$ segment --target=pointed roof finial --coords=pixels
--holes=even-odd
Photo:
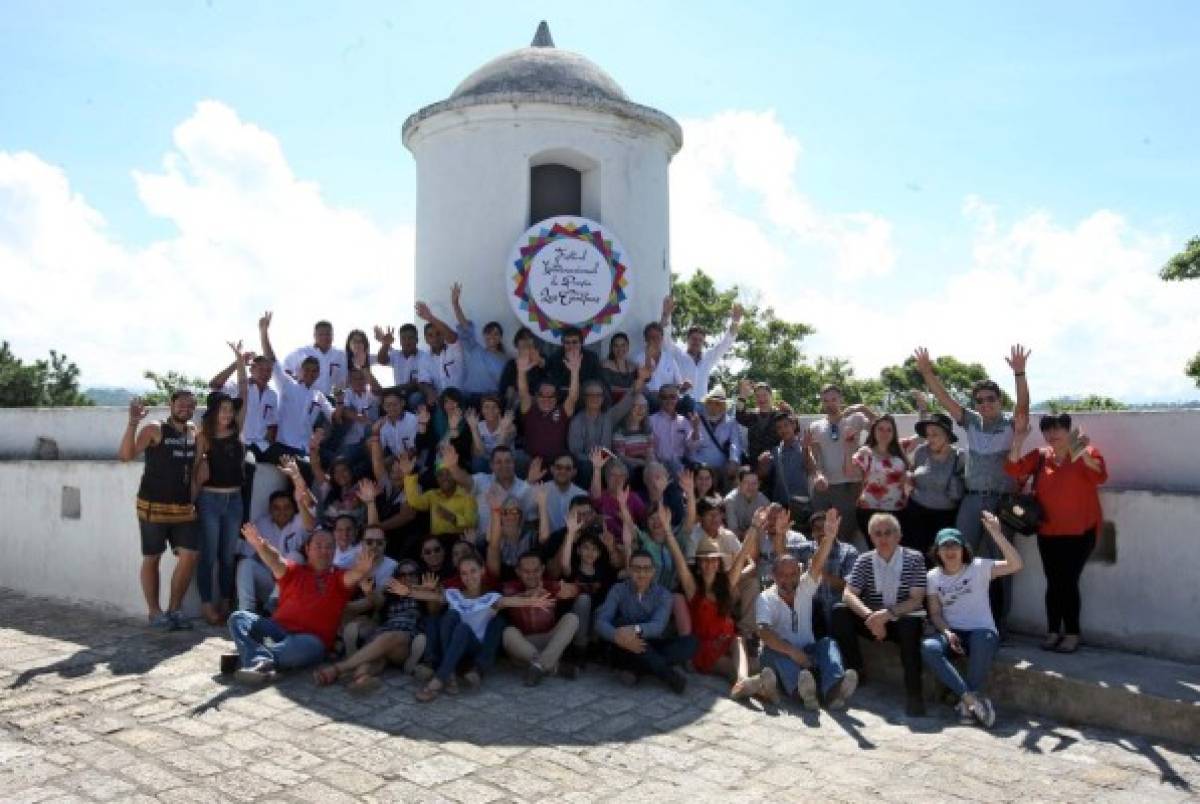
[[[554,48],[555,45],[550,32],[548,24],[544,19],[539,25],[531,43],[531,47],[543,47]]]

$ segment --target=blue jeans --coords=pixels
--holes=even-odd
[[[639,674],[648,673],[665,680],[671,678],[671,667],[690,661],[698,649],[700,643],[694,635],[646,639],[646,644],[644,653],[637,654],[627,651],[613,643],[612,648],[612,661],[615,668],[629,670]]]
[[[451,678],[463,662],[470,662],[482,672],[489,671],[494,664],[496,655],[507,620],[500,616],[495,616],[489,621],[482,643],[456,613],[449,612],[440,618],[440,646],[441,654],[436,673],[437,677],[444,683]]]
[[[240,490],[228,493],[213,492],[202,489],[197,504],[201,537],[197,574],[197,587],[202,603],[211,603],[215,597],[222,600],[232,599],[234,594],[234,552],[242,519],[243,504]],[[212,579],[214,563],[218,570],[218,594],[214,596]]]
[[[957,516],[955,526],[962,534],[973,555],[983,558],[1001,559],[1002,555],[993,540],[983,534],[981,515],[984,510],[994,513],[998,510],[1002,494],[989,492],[980,494],[968,493],[961,502]],[[1007,618],[1010,612],[1013,593],[1013,574],[991,580],[989,588],[989,596],[994,620],[997,627],[1001,632],[1006,632]]]
[[[242,667],[250,667],[261,661],[269,661],[278,669],[297,668],[315,664],[326,655],[326,647],[316,635],[304,633],[290,633],[270,619],[249,611],[236,611],[229,616],[228,625],[231,637],[240,655]],[[264,643],[269,639],[273,642],[269,646]]]
[[[831,638],[825,637],[814,643],[804,646],[803,650],[815,667],[815,673],[821,694],[824,698],[841,681],[845,674],[841,654],[836,642]],[[760,660],[762,666],[771,668],[775,671],[779,683],[787,694],[794,696],[801,670],[814,668],[803,668],[791,658],[764,646],[761,651]]]
[[[967,692],[980,692],[985,684],[994,657],[999,647],[999,638],[995,632],[989,629],[962,630],[954,629],[968,657],[967,677],[965,681],[950,659],[952,652],[945,636],[941,634],[925,639],[922,644],[922,657],[925,665],[931,669],[943,684],[960,697]]]

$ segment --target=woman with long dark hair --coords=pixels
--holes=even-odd
[[[347,357],[347,374],[354,369],[369,370],[372,362],[372,357],[370,349],[370,342],[366,333],[359,329],[353,329],[348,333],[345,344],[345,353]]]
[[[1020,482],[1033,476],[1035,495],[1045,514],[1038,528],[1037,542],[1047,582],[1045,601],[1047,620],[1047,635],[1042,648],[1072,654],[1079,646],[1081,601],[1079,579],[1098,538],[1102,520],[1098,489],[1108,478],[1105,459],[1089,442],[1088,437],[1073,429],[1069,413],[1042,416],[1040,429],[1047,446],[1021,454],[1022,446],[1030,431],[1029,416],[1018,412],[1014,417],[1013,443],[1004,466],[1005,472]]]
[[[240,435],[246,412],[243,402],[248,392],[247,357],[242,351],[242,343],[228,343],[236,355],[238,398],[234,399],[222,391],[210,391],[196,438],[196,465],[193,474],[193,494],[196,498],[201,538],[196,579],[203,617],[211,626],[223,623],[232,607],[234,591],[235,551],[243,512],[242,491],[246,447]],[[213,586],[214,565],[218,576],[216,595]]]
[[[635,383],[639,366],[630,357],[630,340],[625,332],[617,332],[610,337],[608,357],[601,362],[601,377],[611,391],[611,404],[616,404],[628,393]]]
[[[677,569],[680,586],[688,607],[691,631],[700,644],[691,661],[698,672],[723,676],[731,681],[731,696],[737,698],[746,697],[756,691],[749,683],[749,660],[744,641],[738,634],[734,617],[741,577],[754,545],[749,538],[731,562],[714,541],[704,537],[697,546],[695,572],[690,568],[676,539],[670,535],[666,541]],[[665,527],[669,527],[669,511],[661,507],[658,515],[663,518]]]
[[[935,536],[941,529],[955,526],[959,505],[965,493],[964,475],[965,455],[955,444],[957,440],[951,419],[945,413],[935,413],[929,418],[923,419],[915,425],[919,440],[905,441],[906,453],[910,461],[908,476],[909,499],[900,517],[902,525],[902,545],[928,555]]]
[[[868,532],[868,523],[875,513],[897,514],[905,508],[907,501],[907,476],[909,462],[899,442],[897,425],[893,415],[883,414],[871,423],[864,446],[854,450],[855,441],[848,438],[844,466],[847,475],[855,482],[862,481],[862,488],[858,498],[856,514],[859,529],[864,534]]]

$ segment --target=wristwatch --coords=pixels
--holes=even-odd
[[[632,627],[635,633],[640,638],[643,634],[642,626],[640,624],[636,624]]]

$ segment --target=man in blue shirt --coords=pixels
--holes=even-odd
[[[595,630],[599,637],[613,644],[613,663],[618,669],[628,673],[634,678],[647,673],[655,675],[680,695],[686,687],[686,678],[675,666],[690,660],[698,648],[698,641],[693,635],[670,637],[664,635],[671,615],[672,593],[654,581],[655,570],[651,555],[643,550],[636,550],[629,560],[629,579],[613,587],[596,615]]]

